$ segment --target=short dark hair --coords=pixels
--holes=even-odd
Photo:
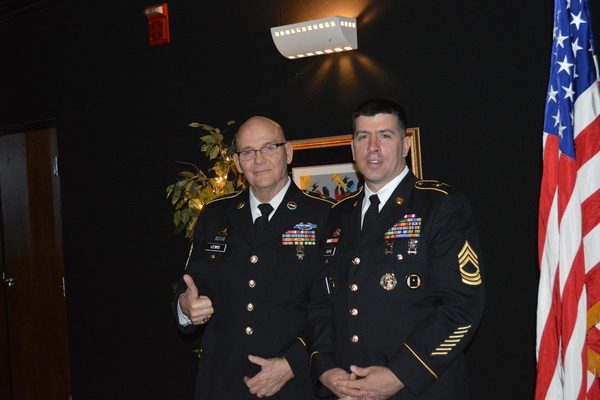
[[[371,117],[380,114],[388,114],[395,115],[398,119],[398,127],[401,134],[405,136],[407,124],[405,112],[401,106],[394,102],[386,99],[378,98],[374,98],[366,101],[358,105],[355,109],[352,116],[353,124],[353,135],[356,130],[356,119],[361,116]]]

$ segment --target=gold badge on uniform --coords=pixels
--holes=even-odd
[[[396,204],[401,205],[404,203],[404,198],[400,197],[397,197],[395,200]]]
[[[389,291],[395,288],[397,284],[397,280],[393,271],[392,273],[387,273],[382,276],[380,280],[380,284],[382,288]]]
[[[296,248],[296,255],[299,260],[303,260],[303,259],[305,255],[305,249],[304,245],[297,245]]]
[[[297,204],[295,202],[291,202],[291,201],[287,203],[287,208],[290,210],[295,210],[297,208]]]
[[[237,207],[236,205],[237,209],[241,209],[245,206],[245,202],[244,201],[240,201],[237,205]]]

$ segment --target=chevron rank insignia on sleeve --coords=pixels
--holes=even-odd
[[[462,282],[468,285],[478,285],[482,283],[479,264],[477,255],[470,245],[468,241],[466,241],[462,249],[458,255],[458,260],[460,272],[461,274]]]

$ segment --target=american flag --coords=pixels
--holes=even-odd
[[[537,322],[537,354],[538,366],[535,399],[571,400],[580,399],[600,399],[600,388],[597,375],[600,371],[600,209],[600,93],[588,0],[555,0],[554,27],[550,77],[545,112],[543,143],[543,172],[540,196],[538,245],[540,265]]]

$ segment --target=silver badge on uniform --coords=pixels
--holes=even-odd
[[[410,254],[416,255],[417,253],[417,251],[418,239],[408,239],[408,249],[407,253]]]

